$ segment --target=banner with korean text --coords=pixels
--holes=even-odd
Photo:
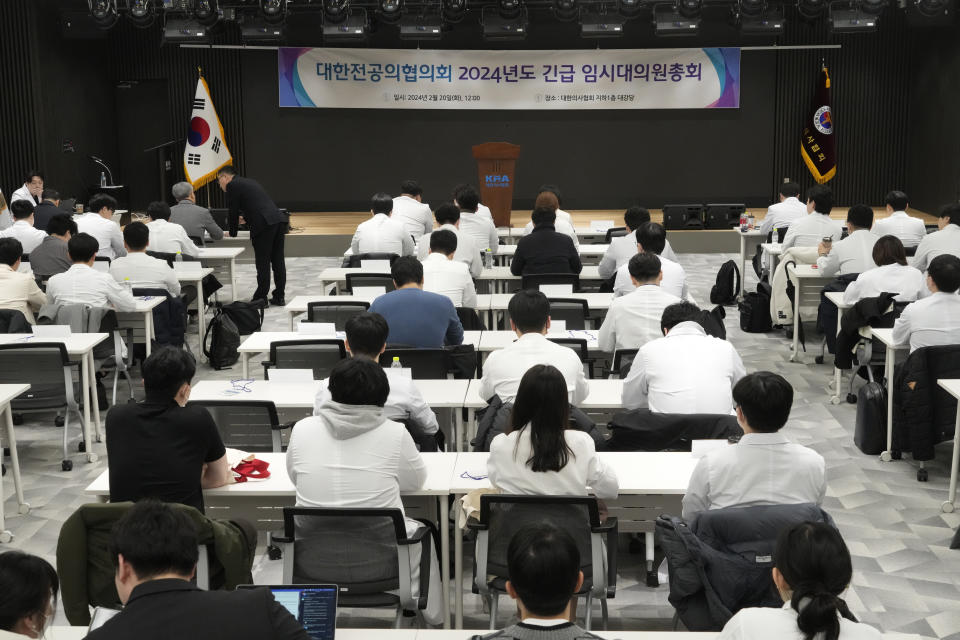
[[[348,49],[326,48],[281,48],[278,53],[280,107],[419,109],[672,109],[739,108],[740,87],[740,48],[509,51]]]

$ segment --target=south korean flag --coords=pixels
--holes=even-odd
[[[224,139],[223,129],[213,104],[208,87],[202,75],[198,81],[184,153],[184,170],[187,180],[196,189],[215,179],[219,169],[232,163],[232,157]]]

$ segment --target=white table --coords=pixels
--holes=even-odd
[[[201,262],[205,266],[210,263],[219,264],[225,267],[228,273],[228,278],[231,289],[231,302],[237,299],[237,290],[235,262],[237,257],[244,251],[244,247],[200,247],[198,256]]]
[[[496,266],[483,269],[476,280],[480,282],[493,282],[493,293],[507,293],[512,284],[517,284],[522,280],[522,276],[513,275],[509,266]],[[599,276],[598,265],[584,265],[579,275],[580,282],[591,282],[595,281],[600,282],[605,280]]]
[[[777,267],[781,255],[783,251],[782,244],[777,242],[769,243],[764,242],[760,244],[762,251],[761,256],[766,255],[771,256],[770,267],[770,274],[774,273]]]
[[[833,303],[837,308],[837,335],[839,335],[842,316],[845,310],[849,309],[852,305],[846,304],[843,300],[844,292],[835,292],[825,292],[825,297]],[[831,398],[831,403],[835,405],[840,404],[842,396],[842,388],[843,371],[835,367],[834,370],[834,393]],[[850,375],[856,375],[854,371]]]
[[[952,513],[955,508],[955,504],[957,488],[958,462],[960,464],[960,428],[960,408],[958,408],[955,426],[955,434],[953,440],[953,447],[948,498],[941,506],[941,511],[947,513]],[[960,399],[960,379],[942,379],[937,381],[939,386],[943,388],[955,398]],[[2,523],[0,523],[0,528],[2,528]]]
[[[21,480],[19,463],[16,445],[16,437],[12,417],[12,410],[9,404],[12,400],[29,389],[30,384],[0,384],[0,413],[4,414],[6,427],[7,445],[10,451],[12,471],[19,513],[24,514],[29,513],[30,506],[25,500]],[[2,478],[0,478],[0,543],[7,543],[13,541],[13,534],[5,528],[4,501],[3,497]]]
[[[288,315],[288,325],[291,332],[295,330],[294,321],[295,316],[306,313],[309,303],[314,302],[354,302],[359,301],[371,303],[374,298],[368,297],[352,296],[337,295],[339,296],[317,295],[309,295],[305,296],[297,296],[290,300],[284,308]]]
[[[396,629],[382,628],[366,629],[337,627],[335,637],[339,640],[466,640],[473,631],[467,632],[461,629]],[[672,632],[650,631],[599,631],[599,635],[604,638],[615,638],[619,640],[714,640],[719,636],[719,632]],[[87,634],[87,627],[54,626],[47,628],[45,638],[48,640],[83,640]],[[902,636],[886,633],[883,638],[904,638],[915,638],[919,640],[919,636]],[[478,630],[475,632],[481,635],[490,632]]]
[[[745,292],[745,266],[748,253],[761,243],[765,237],[758,229],[752,229],[744,232],[737,229],[734,231],[740,235],[740,271],[741,275],[740,282],[741,285],[740,292],[741,297]]]
[[[499,330],[484,331],[481,336],[476,348],[478,352],[489,352],[505,348],[515,342],[518,338],[515,331]],[[588,351],[599,352],[598,335],[598,330],[568,330],[560,332],[551,331],[547,333],[546,338],[566,338],[585,339]]]
[[[885,451],[881,453],[880,460],[886,462],[892,460],[893,403],[894,393],[894,371],[897,350],[905,350],[909,349],[909,344],[897,345],[893,342],[893,328],[872,328],[872,336],[884,344],[886,348],[884,373],[887,383],[887,446]]]
[[[834,280],[835,276],[823,276],[815,265],[787,265],[788,277],[793,277],[795,282],[794,288],[793,333],[792,353],[789,361],[794,362],[799,361],[799,332],[801,299],[804,295],[811,296],[816,294],[818,299],[819,291],[828,283]]]
[[[136,298],[136,307],[134,311],[126,312],[117,312],[118,323],[120,327],[124,327],[135,326],[141,322],[144,330],[145,350],[146,356],[149,357],[152,351],[152,341],[154,337],[153,309],[163,303],[167,298],[160,296],[144,296]],[[203,337],[201,333],[201,344]]]
[[[390,270],[376,269],[357,267],[328,267],[319,274],[318,278],[321,291],[325,292],[327,286],[332,284],[334,287],[333,291],[339,293],[342,284],[346,284],[346,275],[360,273],[384,275],[390,276]]]
[[[200,358],[203,359],[203,344],[206,329],[204,307],[204,299],[202,281],[207,275],[213,273],[214,269],[209,267],[204,267],[198,270],[192,271],[174,266],[175,275],[180,283],[191,284],[195,286],[197,293],[195,304],[197,311],[197,321],[200,349]]]
[[[477,313],[483,309],[488,311],[488,322],[486,326],[491,329],[495,327],[495,320],[496,312],[507,310],[510,300],[514,294],[508,293],[478,295]],[[602,311],[604,316],[614,297],[614,293],[572,293],[558,296],[567,299],[575,299],[586,300],[591,314],[591,319],[596,321],[601,319],[592,315],[592,311]],[[484,304],[489,299],[488,307]]]
[[[605,254],[610,245],[608,244],[582,244],[579,248],[579,253],[582,258],[599,259]],[[511,261],[518,245],[515,244],[499,245],[497,252],[494,255],[495,264],[506,265]]]

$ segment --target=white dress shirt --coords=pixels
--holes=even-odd
[[[689,294],[683,267],[661,255],[660,258],[663,277],[660,286],[663,291],[680,298],[687,299]],[[629,266],[627,262],[617,270],[614,285],[614,297],[623,296],[635,290],[629,271]]]
[[[481,256],[472,237],[459,229],[456,225],[448,224],[443,224],[436,230],[450,230],[457,236],[457,247],[453,258],[467,265],[471,276],[475,278],[479,276],[483,268]],[[432,232],[422,235],[417,244],[417,256],[422,262],[430,252],[430,239]]]
[[[489,248],[493,254],[496,254],[499,242],[497,231],[492,220],[480,214],[478,209],[478,213],[473,213],[461,210],[460,227],[461,231],[469,235],[474,241],[474,243],[480,253],[484,252]]]
[[[0,237],[13,238],[17,239],[22,245],[22,253],[28,254],[43,242],[47,235],[45,232],[35,228],[31,223],[25,220],[16,220],[12,226],[5,230],[0,232]]]
[[[833,219],[826,215],[817,212],[813,212],[804,217],[796,219],[789,227],[782,244],[782,253],[793,247],[816,247],[826,235],[831,237],[835,244],[842,238],[843,226],[841,222]]]
[[[143,252],[130,252],[127,256],[118,258],[111,262],[109,273],[118,283],[123,284],[128,278],[132,288],[155,288],[166,289],[172,296],[179,296],[182,288],[174,270],[166,261],[152,257]]]
[[[657,284],[646,284],[638,287],[632,292],[614,299],[611,304],[599,332],[598,345],[601,350],[611,353],[615,350],[640,348],[649,341],[662,337],[661,322],[663,309],[670,305],[681,301],[680,298],[665,291]]]
[[[359,225],[352,239],[351,248],[354,255],[365,253],[393,253],[399,256],[407,256],[414,255],[415,251],[413,239],[406,231],[401,223],[384,214],[375,214],[372,218]]]
[[[956,293],[936,292],[925,298],[906,306],[900,316],[895,322],[892,333],[895,344],[902,345],[909,343],[911,352],[922,347],[960,344],[960,297]]]
[[[436,416],[432,409],[426,403],[416,385],[411,378],[396,374],[391,374],[392,369],[386,368],[389,384],[389,394],[383,409],[384,418],[390,420],[411,420],[416,423],[423,432],[429,434],[435,434],[439,429]],[[321,407],[330,400],[330,394],[328,388],[328,379],[324,379],[319,382],[319,388],[315,398],[313,415],[317,415]]]
[[[20,200],[26,200],[30,202],[35,206],[41,203],[41,199],[33,196],[28,187],[25,183],[11,194],[11,203]]]
[[[555,231],[566,235],[571,238],[576,248],[580,245],[578,236],[572,224],[569,221],[562,219],[559,215],[561,211],[557,210],[557,216],[554,225]],[[528,235],[533,231],[534,227],[532,219],[524,228],[524,235]],[[570,214],[566,214],[568,219]]]
[[[402,195],[393,199],[393,208],[391,217],[402,224],[407,233],[415,238],[431,231],[433,227],[433,215],[429,205],[408,196]]]
[[[519,495],[586,496],[589,488],[592,494],[601,499],[615,499],[618,494],[618,479],[613,469],[604,463],[596,451],[593,439],[586,432],[570,429],[564,431],[565,440],[572,452],[566,465],[558,471],[534,472],[527,461],[532,457],[531,428],[529,424],[521,430],[499,434],[492,440],[487,464],[488,476],[491,484],[506,494]]]
[[[654,340],[641,347],[632,363],[629,374],[623,384],[622,399],[625,409],[648,407],[652,412],[687,414],[697,413],[726,414],[733,410],[732,388],[746,373],[741,359],[733,345],[726,341],[707,335],[701,325],[691,320],[675,325],[665,337]]]
[[[780,432],[772,433],[751,433],[743,435],[738,443],[711,451],[699,460],[692,474],[683,501],[682,517],[688,521],[699,512],[716,509],[765,505],[812,503],[821,504],[825,494],[826,487],[824,458],[814,450],[791,442]]]
[[[53,276],[48,280],[46,293],[50,302],[58,304],[86,304],[96,307],[105,307],[111,304],[119,311],[133,311],[136,306],[136,300],[128,290],[114,280],[111,275],[96,270],[84,264],[74,264],[68,271]]]
[[[960,257],[960,228],[957,224],[949,223],[942,229],[925,236],[919,244],[912,264],[921,271],[926,271],[930,261],[941,254],[949,254]]]
[[[486,218],[492,223],[493,223],[492,211],[485,205],[479,202],[476,214]]]
[[[767,235],[775,228],[784,228],[789,227],[792,222],[807,215],[807,209],[806,204],[802,203],[797,197],[789,197],[780,202],[770,205],[760,227],[760,231],[763,236]]]
[[[872,229],[873,233],[879,238],[885,235],[892,235],[897,237],[905,247],[913,247],[918,245],[927,234],[924,220],[910,216],[904,211],[896,211],[888,217],[883,219],[875,219]]]
[[[483,364],[483,377],[480,382],[480,397],[487,401],[494,395],[498,395],[503,403],[512,403],[516,396],[521,379],[528,369],[538,364],[554,366],[562,373],[567,384],[569,402],[576,407],[588,396],[589,387],[580,359],[572,349],[549,341],[543,334],[531,332],[524,334],[516,341],[504,348],[491,352]]]
[[[924,274],[912,266],[894,263],[870,269],[861,273],[855,281],[850,284],[844,292],[843,299],[845,304],[851,305],[864,298],[876,297],[885,292],[897,293],[896,300],[902,302],[911,302],[930,295]]]
[[[103,256],[112,259],[126,254],[121,230],[118,224],[111,219],[102,217],[98,212],[89,212],[75,217],[79,233],[86,233],[94,237],[99,244],[98,256]]]
[[[615,275],[618,269],[629,262],[631,258],[639,252],[636,237],[636,231],[632,231],[627,235],[613,238],[598,267],[599,276],[603,279],[607,279]],[[668,239],[660,256],[674,262],[679,262],[670,244]]]
[[[0,264],[0,309],[8,309],[20,311],[31,324],[35,323],[34,316],[34,311],[38,311],[46,303],[47,298],[43,291],[39,288],[32,274],[15,271],[9,266],[5,264]]]
[[[148,249],[152,251],[175,254],[179,252],[186,256],[196,257],[200,254],[198,248],[189,237],[181,225],[162,219],[157,219],[145,224],[149,230],[149,240]]]
[[[832,244],[829,255],[817,257],[817,266],[823,276],[843,275],[863,273],[877,266],[872,257],[873,248],[879,238],[867,229],[857,229],[845,238]]]
[[[424,277],[423,290],[446,296],[453,302],[454,307],[475,309],[477,305],[477,296],[472,278],[467,267],[464,263],[450,259],[441,253],[431,253],[422,262]]]
[[[716,640],[768,640],[776,638],[778,640],[803,640],[806,636],[800,630],[797,623],[798,613],[786,602],[781,608],[746,608],[739,610],[726,624]],[[883,636],[878,630],[866,624],[852,621],[840,617],[839,640],[880,640]]]

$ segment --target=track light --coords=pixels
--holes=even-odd
[[[398,22],[402,14],[402,0],[380,0],[379,5],[379,15],[381,19],[388,23],[393,23]]]
[[[466,0],[442,0],[442,14],[445,20],[453,23],[460,22],[466,14],[466,9],[467,7]]]
[[[763,14],[767,6],[766,0],[739,0],[739,15],[747,17],[757,17]]]
[[[260,6],[264,19],[271,24],[277,24],[284,20],[286,12],[286,0],[260,0]]]
[[[825,11],[827,7],[827,0],[798,0],[797,8],[800,15],[804,18],[809,20],[813,20],[820,17]]]
[[[146,28],[153,24],[155,17],[154,7],[150,0],[128,0],[128,16],[131,22],[136,26],[140,28]]]
[[[507,20],[515,19],[520,16],[522,9],[522,5],[520,0],[499,0],[498,7],[498,12],[501,17]]]
[[[677,5],[676,5],[678,13],[685,18],[690,19],[695,19],[699,17],[701,9],[702,0],[677,0]]]
[[[862,1],[840,1],[831,3],[829,9],[829,28],[832,33],[862,33],[876,30],[879,19],[874,11],[878,10],[874,5],[868,12]]]
[[[344,21],[350,13],[349,8],[349,0],[324,0],[323,6],[324,12],[324,23],[338,24]]]
[[[579,13],[577,5],[577,0],[554,0],[552,6],[552,10],[557,20],[564,22],[569,22],[574,20],[578,17]]]
[[[90,10],[93,21],[98,28],[106,30],[114,26],[118,20],[118,16],[116,0],[88,0],[88,6]]]
[[[196,0],[195,16],[200,23],[205,26],[212,26],[218,22],[220,18],[219,9],[217,4],[217,0]]]
[[[947,13],[950,4],[950,0],[915,0],[914,5],[916,9],[922,16],[930,18],[939,17]]]
[[[869,15],[873,15],[875,16],[881,14],[885,8],[889,5],[889,0],[860,0],[860,7],[861,11]]]
[[[617,0],[617,7],[621,15],[625,17],[632,17],[638,15],[642,7],[642,3],[641,0]]]

